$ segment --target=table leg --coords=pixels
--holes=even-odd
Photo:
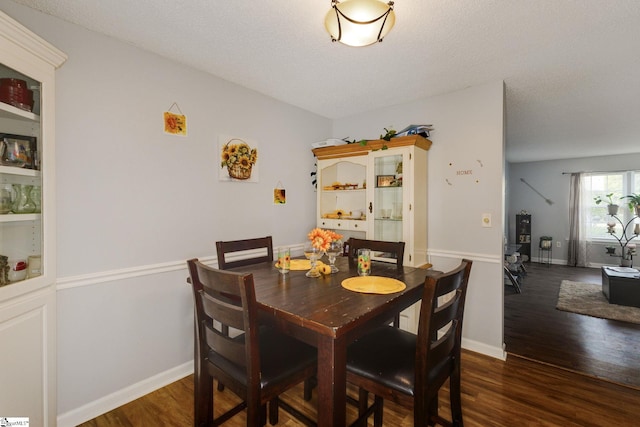
[[[346,420],[346,341],[343,339],[332,339],[331,337],[320,336],[318,344],[318,426],[332,426],[341,427],[345,426]]]

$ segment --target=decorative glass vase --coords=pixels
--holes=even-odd
[[[34,204],[35,208],[34,213],[41,213],[41,187],[39,186],[34,186],[30,194],[30,198]]]
[[[13,184],[12,186],[15,195],[13,204],[12,208],[12,212],[18,214],[33,213],[37,207],[31,198],[31,192],[34,186],[30,185],[18,184]]]
[[[12,211],[12,194],[11,187],[4,186],[0,188],[0,214],[6,214]]]

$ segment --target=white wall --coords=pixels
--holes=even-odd
[[[520,163],[510,163],[508,178],[509,198],[507,199],[508,207],[509,242],[515,242],[515,216],[522,210],[528,211],[532,216],[532,260],[537,261],[538,253],[537,249],[540,236],[546,235],[555,238],[552,250],[553,264],[567,264],[567,245],[569,234],[569,193],[570,175],[562,172],[636,170],[640,162],[640,153],[633,154]],[[610,263],[612,259],[605,255],[605,244],[595,243],[588,246],[588,261],[595,266]],[[521,177],[554,203],[551,205],[522,182]],[[560,241],[560,247],[556,246]]]
[[[356,139],[376,139],[389,127],[399,130],[410,124],[434,124],[430,139],[433,143],[429,153],[428,253],[435,269],[446,271],[457,265],[464,256],[474,261],[468,293],[463,332],[464,347],[503,358],[503,288],[502,253],[504,205],[503,176],[504,165],[503,150],[504,118],[503,83],[500,81],[440,96],[373,111],[334,121],[334,137]],[[492,215],[492,228],[483,228],[481,219],[484,212]],[[458,175],[457,171],[468,171],[472,174]]]
[[[57,74],[58,266],[58,409],[60,426],[75,425],[186,374],[192,369],[192,310],[184,263],[189,257],[213,258],[215,240],[272,234],[276,244],[299,244],[315,221],[315,195],[308,176],[314,165],[309,143],[329,137],[378,138],[384,127],[431,123],[435,126],[429,158],[429,255],[436,268],[448,271],[464,256],[474,260],[464,327],[464,346],[502,358],[503,280],[502,276],[503,194],[503,86],[501,81],[334,122],[311,114],[230,83],[12,3],[0,0],[1,9],[68,54],[70,58]],[[256,184],[219,183],[217,140],[220,133],[258,140],[260,152],[260,182]],[[188,138],[163,135],[161,115],[175,101],[188,118]],[[287,189],[287,205],[272,205],[272,190],[280,181]],[[481,228],[481,214],[491,213],[494,226]],[[473,170],[472,175],[456,175],[459,170]]]
[[[315,223],[315,193],[309,173],[315,169],[310,143],[331,136],[330,121],[201,72],[7,1],[0,0],[1,9],[66,53],[70,58],[56,74],[57,190],[58,212],[58,425],[75,425],[192,371],[192,309],[185,260],[194,257],[213,259],[216,240],[273,235],[274,244],[300,244]],[[219,183],[218,138],[220,134],[246,138],[259,143],[259,183]],[[188,134],[186,138],[164,135],[161,116],[175,101],[187,118]],[[273,190],[281,182],[287,192],[287,205],[273,205]]]

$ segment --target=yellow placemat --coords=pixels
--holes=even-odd
[[[388,294],[398,292],[403,290],[407,287],[404,283],[396,279],[377,276],[359,276],[357,277],[353,277],[343,280],[341,284],[343,288],[353,291],[363,293]]]
[[[310,260],[304,259],[291,259],[290,264],[290,270],[308,270],[312,267],[311,266]],[[317,261],[316,265],[319,267],[325,264],[321,261]],[[277,260],[274,267],[279,268],[279,263]]]

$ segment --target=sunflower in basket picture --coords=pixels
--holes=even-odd
[[[221,138],[220,143],[221,149],[220,153],[221,159],[220,179],[226,181],[241,180],[239,181],[257,182],[257,170],[258,150],[255,143],[251,143],[238,138]]]

